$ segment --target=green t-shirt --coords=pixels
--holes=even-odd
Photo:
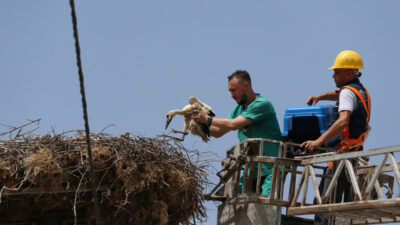
[[[245,127],[241,128],[237,130],[237,134],[240,141],[241,142],[249,138],[266,138],[281,141],[281,134],[279,125],[274,108],[271,102],[264,97],[259,93],[258,96],[252,103],[251,102],[245,110],[242,105],[237,104],[228,117],[229,118],[233,119],[240,116],[254,120],[251,124]],[[268,142],[264,142],[263,155],[266,156],[272,156],[277,157],[279,145],[272,143]],[[269,173],[272,168],[272,164],[262,164],[262,175]],[[257,169],[257,163],[254,168]],[[257,172],[255,169],[255,176]]]

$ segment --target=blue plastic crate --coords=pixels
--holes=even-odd
[[[315,116],[318,120],[320,134],[324,133],[335,120],[337,115],[334,114],[333,105],[321,105],[317,106],[303,106],[287,108],[285,111],[284,122],[284,129],[281,136],[288,136],[289,130],[293,130],[293,126],[292,121],[294,117],[308,117]]]

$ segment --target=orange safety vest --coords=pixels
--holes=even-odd
[[[336,146],[338,150],[346,151],[350,149],[351,147],[359,144],[363,142],[366,135],[369,129],[370,111],[371,107],[370,102],[370,97],[367,90],[364,88],[368,102],[368,106],[364,98],[360,92],[357,89],[350,86],[344,86],[339,90],[339,94],[343,88],[347,88],[354,92],[358,97],[361,101],[365,110],[367,115],[366,118],[366,126],[364,132],[357,138],[349,138],[350,135],[348,126],[344,128],[341,134],[342,139]],[[358,151],[362,146],[363,145],[360,145],[356,147],[355,146],[354,151]],[[328,162],[328,167],[333,167],[333,162]]]

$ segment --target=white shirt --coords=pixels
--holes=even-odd
[[[343,88],[340,93],[339,96],[339,106],[338,110],[339,112],[344,111],[348,111],[353,112],[357,107],[357,98],[354,92],[347,88]]]

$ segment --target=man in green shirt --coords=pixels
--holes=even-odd
[[[195,110],[193,117],[197,122],[203,123],[207,123],[210,128],[210,135],[217,138],[222,136],[232,130],[237,130],[238,137],[241,142],[249,138],[265,138],[277,140],[281,140],[281,135],[279,126],[274,108],[270,101],[265,98],[260,94],[254,92],[252,88],[250,76],[247,71],[239,70],[228,77],[228,88],[232,97],[237,103],[237,104],[227,118],[216,118],[209,117],[207,113],[203,111]],[[270,187],[272,176],[272,164],[263,163],[261,176],[262,194],[265,195],[270,195]],[[272,143],[264,142],[263,155],[278,157],[278,145]],[[257,169],[258,163],[255,164],[254,182],[253,189],[255,190],[255,184],[257,173]]]

